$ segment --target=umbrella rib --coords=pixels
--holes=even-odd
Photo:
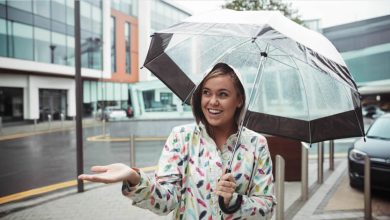
[[[351,99],[348,98],[348,91],[346,89],[348,88],[344,87],[343,87],[345,94],[347,97],[347,99],[352,106],[356,117],[357,123],[358,121],[359,128],[361,132],[362,136],[365,136],[364,129],[362,129],[359,119],[358,115],[357,115],[355,107],[352,102]]]
[[[267,56],[268,58],[278,62],[285,65],[295,69],[298,69],[295,67],[290,65],[276,59],[272,58],[273,57],[269,55],[272,51],[276,50],[275,48],[274,50],[268,51],[267,52],[268,56]],[[254,41],[255,44],[259,49],[261,53],[261,49],[260,45],[258,45],[257,41]],[[279,56],[283,56],[283,55],[279,55]],[[288,56],[286,55],[284,55],[284,56]],[[268,45],[267,43],[267,45],[266,48]],[[289,55],[288,57],[290,57]]]
[[[297,69],[297,67],[295,67],[286,63],[276,59],[272,57],[268,56],[269,59],[273,59],[272,60],[280,63],[290,67],[294,69]]]
[[[298,72],[302,82],[302,85],[304,89],[307,108],[309,120],[308,119],[309,125],[309,136],[310,144],[312,143],[312,139],[311,124],[311,119],[309,105],[308,100],[308,96],[306,88],[301,71],[295,61],[295,60],[290,57],[289,57],[291,60],[296,66],[297,72]]]
[[[259,73],[263,71],[262,70],[265,62],[267,58],[266,56],[261,55],[261,59],[259,63],[256,77],[250,95],[248,103],[245,108],[244,111],[244,118],[240,121],[239,132],[238,131],[236,142],[234,146],[233,152],[228,161],[229,161],[228,166],[229,166],[229,170],[231,170],[232,163],[231,162],[232,158],[234,158],[234,155],[238,146],[239,141],[243,128],[244,121],[246,113],[247,112],[254,95],[254,89],[258,81],[259,82],[260,82],[259,78],[261,78],[262,74]],[[266,52],[268,48],[268,46],[267,44],[265,51]],[[248,123],[249,119],[247,122]]]

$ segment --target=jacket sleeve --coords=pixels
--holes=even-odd
[[[185,155],[186,149],[186,145],[183,145],[181,139],[181,133],[172,131],[167,140],[158,163],[158,168],[153,179],[140,170],[139,172],[141,179],[139,184],[131,187],[127,185],[128,191],[124,190],[126,183],[124,183],[124,187],[122,187],[122,193],[133,200],[133,205],[137,206],[141,208],[148,209],[157,214],[162,215],[166,215],[168,214],[179,205],[181,194],[181,188],[184,159],[182,155]]]
[[[242,199],[241,206],[235,213],[231,214],[223,214],[225,219],[243,219],[251,217],[256,217],[256,219],[270,219],[273,213],[273,209],[276,200],[274,196],[273,176],[272,171],[272,163],[266,140],[263,136],[259,141],[257,149],[257,154],[255,170],[249,187],[249,191],[248,195],[242,195]],[[234,204],[238,194],[234,192],[232,200],[229,205]]]

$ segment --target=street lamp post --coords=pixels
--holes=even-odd
[[[81,69],[81,55],[80,32],[80,0],[74,0],[75,18],[75,72],[76,94],[76,138],[77,160],[77,176],[83,173],[83,143],[82,136],[83,138],[82,129],[82,96],[83,92],[82,88]],[[84,185],[82,180],[77,179],[78,185],[78,192],[84,192]]]

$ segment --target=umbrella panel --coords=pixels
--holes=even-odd
[[[331,75],[324,72],[321,68],[317,69],[311,65],[302,61],[269,44],[269,40],[262,41],[259,37],[255,41],[242,37],[237,37],[179,34],[173,34],[165,49],[153,59],[154,63],[150,61],[146,66],[161,79],[182,99],[188,102],[192,90],[201,80],[206,72],[217,62],[224,62],[232,66],[242,74],[243,82],[248,97],[251,93],[251,89],[255,88],[255,98],[249,107],[249,112],[261,115],[262,120],[256,123],[266,122],[267,117],[274,124],[276,118],[280,128],[282,122],[290,123],[294,119],[306,133],[297,139],[313,142],[322,138],[313,139],[311,135],[314,125],[310,125],[309,121],[319,121],[324,124],[323,120],[333,115],[340,115],[341,119],[346,117],[342,114],[348,114],[349,120],[346,126],[356,127],[356,120],[358,116],[354,112],[360,102],[351,88],[344,82],[340,82]],[[259,69],[261,53],[266,51],[268,56],[261,73],[259,83],[253,88],[253,83]],[[185,74],[186,92],[180,92],[174,88],[180,74]],[[280,135],[278,131],[257,130],[267,133]],[[167,83],[167,77],[159,77],[163,73],[169,78]],[[359,132],[359,128],[354,133],[349,135],[355,135]],[[171,79],[168,76],[173,73]],[[340,121],[336,120],[336,124]]]

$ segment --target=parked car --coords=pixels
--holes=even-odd
[[[390,191],[390,112],[377,118],[369,128],[366,134],[366,143],[363,138],[361,138],[354,142],[353,146],[349,149],[348,154],[349,175],[350,185],[356,188],[362,188],[364,183],[364,158],[366,153],[369,156],[371,164],[371,184],[372,188],[380,189]]]
[[[119,108],[114,106],[109,106],[104,109],[104,111],[103,116],[106,121],[121,120],[125,119],[127,118],[127,114],[125,110]]]
[[[376,118],[384,114],[385,112],[378,107],[379,106],[373,105],[369,105],[362,108],[362,114],[364,117],[375,118]]]

